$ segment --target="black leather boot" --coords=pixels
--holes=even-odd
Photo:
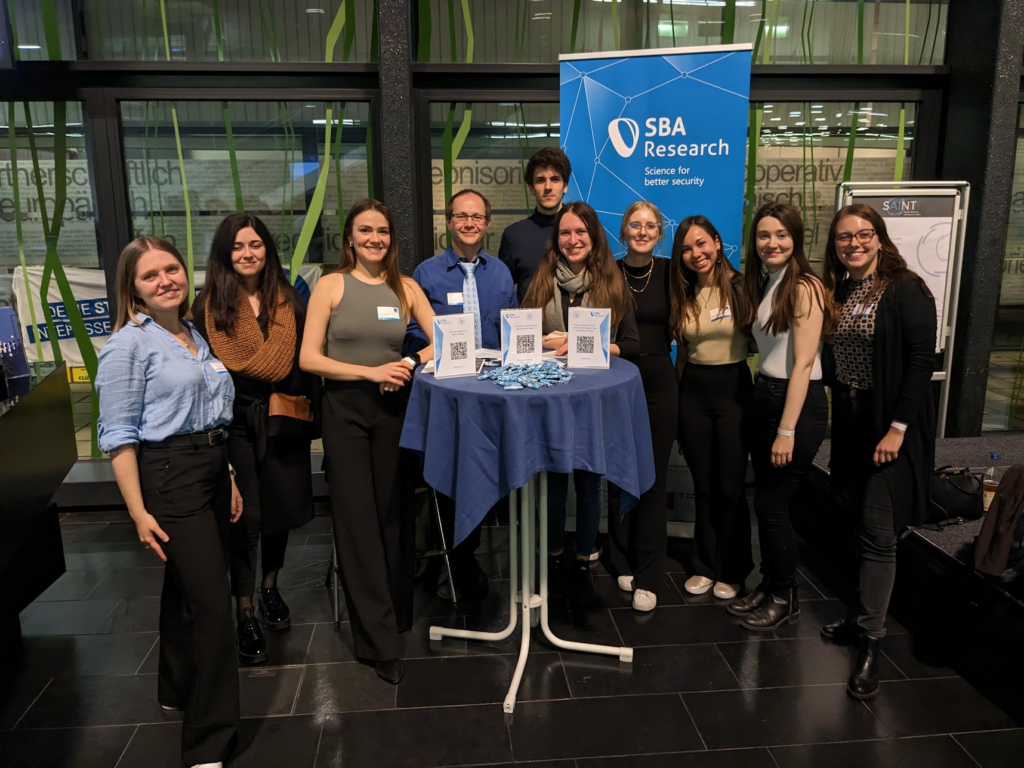
[[[290,611],[280,594],[279,588],[273,587],[266,588],[260,587],[258,591],[258,597],[259,609],[265,625],[271,630],[282,630],[290,627]]]
[[[595,588],[589,562],[577,558],[572,561],[569,579],[571,591],[570,596],[573,604],[579,607],[587,607],[593,604],[595,599]]]
[[[849,695],[860,700],[873,699],[879,693],[878,670],[878,658],[880,643],[880,638],[875,638],[863,634],[858,640],[859,648],[857,658],[847,686]]]
[[[823,626],[820,631],[821,637],[839,645],[850,645],[857,641],[859,630],[853,617],[848,616],[842,619],[832,622]]]
[[[771,631],[788,622],[795,622],[799,620],[800,609],[796,585],[784,589],[774,588],[761,605],[743,617],[740,626],[748,630],[765,632]]]
[[[267,662],[267,645],[259,624],[251,609],[246,608],[242,620],[238,623],[237,630],[238,651],[239,659],[245,664],[257,664]]]
[[[383,680],[393,685],[397,685],[402,679],[404,675],[404,667],[401,659],[396,658],[389,660],[375,662],[375,670],[377,675]]]
[[[734,601],[727,605],[726,610],[729,614],[736,616],[745,616],[753,611],[764,603],[770,589],[769,582],[763,578],[759,585],[746,596],[740,599]]]

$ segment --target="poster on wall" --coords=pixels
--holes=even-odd
[[[96,269],[65,268],[65,274],[93,346],[98,354],[112,333],[113,318],[112,303],[108,302],[104,272]],[[13,287],[16,309],[27,361],[31,363],[40,361],[36,344],[37,339],[41,342],[42,362],[54,360],[40,300],[43,267],[32,266],[27,269],[29,288],[27,296],[22,269],[14,270]],[[48,301],[62,355],[70,367],[83,367],[83,360],[56,282],[51,280],[48,293]],[[306,301],[324,269],[319,264],[306,264],[301,267],[295,287]],[[205,281],[205,271],[195,271],[196,287],[201,287]],[[33,312],[37,324],[32,323]],[[29,311],[30,294],[32,307]]]
[[[718,228],[726,255],[738,267],[740,258],[751,58],[751,44],[592,54],[560,55],[560,111],[561,143],[572,164],[572,175],[566,200],[583,200],[596,209],[614,253],[625,252],[620,239],[621,219],[626,208],[636,200],[649,200],[659,207],[665,219],[665,234],[654,253],[668,257],[678,222],[690,215],[703,214]]]

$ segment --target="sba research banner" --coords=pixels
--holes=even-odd
[[[678,222],[690,215],[703,214],[719,229],[727,257],[738,267],[740,255],[751,58],[750,44],[592,54],[568,54],[560,56],[560,124],[563,149],[571,159],[572,173],[566,200],[583,200],[597,210],[615,256],[624,255],[627,245],[620,240],[622,214],[636,200],[649,200],[659,207],[665,219],[665,233],[654,253],[669,257]]]

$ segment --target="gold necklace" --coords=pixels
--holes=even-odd
[[[647,274],[634,277],[627,272],[626,267],[625,259],[624,257],[621,263],[621,268],[627,287],[635,293],[639,294],[645,291],[650,282],[653,272],[654,260],[652,257]],[[643,287],[639,289],[633,288],[629,281],[631,278],[639,280],[644,278],[646,276],[646,281]]]

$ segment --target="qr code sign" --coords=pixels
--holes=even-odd
[[[517,354],[533,354],[535,351],[535,337],[532,335],[516,335],[516,348]]]
[[[594,336],[581,335],[576,337],[576,354],[592,354],[594,351]]]
[[[468,342],[465,341],[461,342],[452,342],[450,349],[450,356],[452,360],[466,360],[468,356]]]

